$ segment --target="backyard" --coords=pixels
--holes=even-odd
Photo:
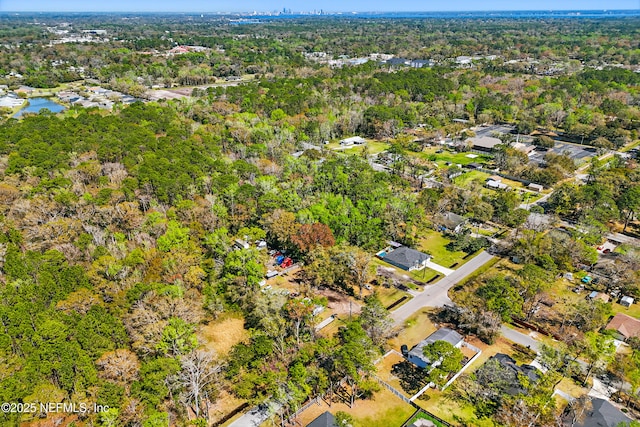
[[[354,419],[354,427],[390,427],[401,426],[412,416],[415,411],[414,407],[398,398],[385,388],[381,388],[381,391],[375,393],[373,399],[363,400],[357,400],[353,408],[343,403],[332,403],[330,407],[324,400],[321,400],[320,405],[312,405],[306,410],[299,415],[297,419],[298,425],[306,426],[317,417],[326,411],[329,411],[334,414],[339,411],[348,412]]]

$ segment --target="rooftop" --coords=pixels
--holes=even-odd
[[[605,329],[611,330],[615,330],[625,337],[625,338],[636,337],[640,338],[640,320],[637,319],[622,313],[617,313],[613,318],[607,325]]]
[[[406,270],[416,268],[422,265],[423,263],[431,258],[429,255],[411,248],[405,246],[401,246],[384,255],[383,259],[391,264],[395,265]]]
[[[311,422],[307,427],[338,427],[337,422],[333,414],[327,411],[326,411]]]
[[[482,136],[478,137],[470,138],[474,148],[489,149],[493,149],[497,145],[502,144],[501,140],[497,138],[488,136]]]
[[[631,420],[622,411],[617,408],[610,402],[606,400],[598,398],[592,398],[591,403],[591,408],[586,410],[584,415],[578,418],[577,422],[572,424],[565,419],[565,425],[572,425],[576,427],[617,427],[621,425],[627,425]]]
[[[458,332],[448,328],[440,328],[415,346],[409,351],[409,357],[414,356],[412,357],[419,358],[427,364],[430,364],[430,362],[423,353],[423,348],[432,343],[438,341],[445,341],[455,346],[459,345],[463,338]]]

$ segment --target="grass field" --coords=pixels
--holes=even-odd
[[[421,158],[428,159],[434,154],[436,157],[436,162],[440,165],[444,165],[449,162],[455,164],[466,165],[472,163],[478,163],[483,164],[491,161],[491,156],[482,155],[477,153],[459,153],[442,149],[438,147],[431,147],[419,153],[412,152],[408,154]],[[474,155],[478,157],[468,157],[469,154]],[[442,151],[441,153],[437,153],[437,151]]]
[[[222,357],[227,355],[233,346],[238,343],[247,340],[249,337],[248,331],[244,330],[244,319],[239,315],[232,313],[227,313],[214,322],[203,326],[197,331],[197,336],[206,348],[214,350],[216,354]]]
[[[451,240],[434,230],[427,230],[423,232],[418,244],[418,249],[433,256],[433,262],[434,262],[448,268],[457,262],[459,267],[461,265],[466,261],[462,258],[467,255],[465,252],[458,251],[452,252],[447,250],[446,246]]]

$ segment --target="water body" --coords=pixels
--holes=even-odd
[[[58,113],[66,109],[61,105],[54,102],[47,98],[32,98],[28,100],[28,105],[16,113],[13,117],[17,118],[21,117],[24,113],[39,113],[43,110],[46,109],[54,113]]]

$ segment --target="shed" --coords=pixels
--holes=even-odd
[[[250,247],[249,243],[242,239],[238,239],[240,238],[234,240],[234,247],[236,247],[238,249],[247,249]]]
[[[623,296],[620,301],[620,305],[627,307],[629,307],[633,304],[634,300],[635,299],[629,296]]]

